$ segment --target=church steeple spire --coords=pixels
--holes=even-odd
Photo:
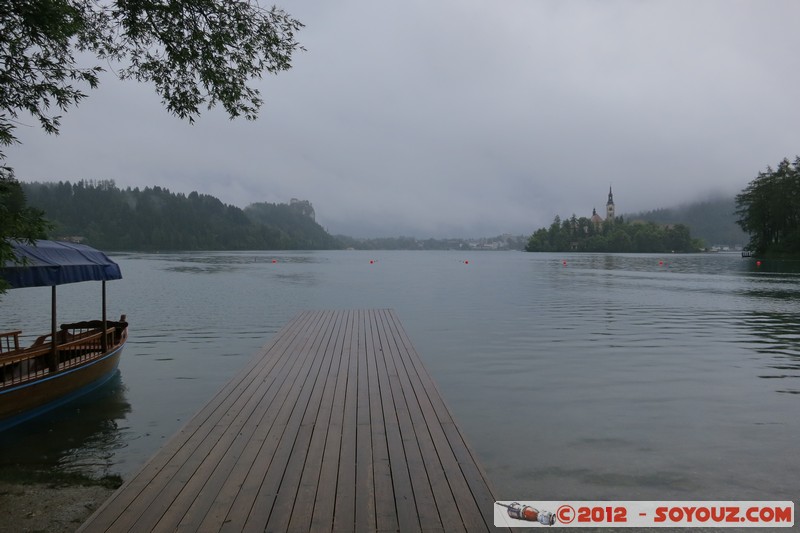
[[[608,200],[606,206],[606,220],[613,222],[615,217],[615,208],[612,189],[610,184],[609,189]]]

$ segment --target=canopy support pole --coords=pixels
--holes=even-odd
[[[104,352],[108,351],[108,340],[106,332],[107,332],[107,313],[106,290],[106,281],[102,279],[102,338],[102,348]]]
[[[57,332],[57,304],[56,287],[54,284],[51,288],[51,355],[49,363],[51,373],[52,372],[56,372],[58,368],[58,356],[57,349],[58,343]]]

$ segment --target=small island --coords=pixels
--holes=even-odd
[[[689,228],[683,224],[660,225],[653,222],[636,221],[626,222],[622,216],[615,216],[616,208],[611,187],[609,188],[605,219],[594,209],[591,217],[578,217],[574,214],[569,218],[563,220],[557,215],[549,228],[541,228],[534,232],[529,239],[525,250],[529,252],[608,252],[631,253],[687,253],[700,251],[703,246],[700,241],[691,237]]]

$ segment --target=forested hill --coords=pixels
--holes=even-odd
[[[661,209],[633,214],[625,214],[623,218],[627,221],[641,220],[663,224],[683,224],[690,228],[692,236],[703,240],[707,246],[722,245],[734,246],[747,244],[749,238],[736,223],[735,204],[735,197],[731,197],[712,199],[678,207]]]
[[[111,181],[81,181],[73,184],[69,182],[47,183],[22,183],[29,205],[43,210],[46,218],[55,226],[49,233],[50,238],[81,238],[84,243],[105,250],[129,251],[180,250],[239,250],[332,249],[341,248],[341,244],[324,230],[307,212],[309,202],[301,202],[297,205],[258,203],[244,209],[224,204],[215,197],[194,192],[187,195],[175,193],[159,186],[121,190]]]

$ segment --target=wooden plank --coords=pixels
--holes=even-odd
[[[348,487],[354,487],[355,460],[346,464],[342,444],[346,413],[348,389],[354,394],[356,374],[351,378],[352,368],[357,368],[356,353],[353,344],[358,342],[355,312],[348,312],[344,334],[342,338],[341,355],[331,407],[331,412],[316,492],[313,501],[314,505],[311,517],[310,530],[318,531],[330,528],[334,522],[339,482]],[[338,477],[340,470],[350,472],[349,476]],[[351,504],[349,515],[351,525],[354,521]],[[352,494],[352,490],[343,492]],[[355,428],[348,428],[354,433]],[[356,449],[351,444],[351,450]]]
[[[322,479],[322,475],[326,453],[330,446],[329,440],[336,440],[337,450],[341,437],[341,423],[335,424],[336,414],[334,406],[334,400],[337,389],[344,390],[340,383],[340,375],[346,372],[346,360],[342,350],[348,330],[348,316],[343,312],[339,318],[340,322],[337,335],[329,345],[328,350],[332,352],[332,359],[325,383],[320,405],[313,423],[313,430],[305,462],[303,466],[295,498],[289,502],[291,506],[287,512],[288,531],[309,531],[316,506],[316,497],[320,489],[328,493],[325,501],[332,502],[336,487],[336,479]],[[328,527],[332,522],[333,508],[330,504],[330,517],[327,521]],[[330,474],[332,468],[327,468],[326,471]],[[345,365],[344,371],[341,365]]]
[[[177,525],[177,530],[194,531],[204,528],[211,528],[214,522],[218,527],[224,517],[224,513],[237,492],[231,485],[230,480],[235,479],[242,468],[251,464],[256,451],[254,444],[262,442],[258,435],[258,430],[269,427],[269,407],[275,405],[275,399],[288,389],[287,383],[293,369],[301,366],[302,359],[297,357],[287,357],[287,352],[281,352],[281,358],[276,363],[280,366],[264,380],[261,387],[251,398],[251,402],[256,402],[240,425],[232,425],[226,435],[230,437],[224,441],[227,445],[219,448],[214,455],[209,455],[202,466],[195,474],[198,482],[205,481],[201,488],[190,491],[186,488],[183,493],[187,500],[194,495],[193,500],[181,506],[177,498],[170,508],[187,508],[185,516],[177,517],[181,521]],[[168,513],[159,523],[159,528],[172,529],[175,524]]]
[[[309,398],[310,390],[308,377],[313,374],[314,362],[325,333],[331,326],[333,315],[326,312],[319,333],[307,351],[308,356],[296,381],[284,400],[253,464],[246,474],[239,493],[234,501],[222,526],[221,531],[241,531],[247,529],[263,528],[271,511],[281,478],[288,462],[293,444],[299,430],[300,421]]]
[[[377,531],[393,531],[398,530],[399,526],[396,509],[391,467],[383,397],[388,391],[382,392],[380,388],[381,383],[378,359],[378,352],[380,345],[372,314],[368,311],[365,316],[367,323],[366,339],[367,361],[367,378],[369,394],[370,416],[370,426],[374,488],[375,494],[374,499],[376,522]]]
[[[492,528],[494,496],[486,477],[393,311],[389,310],[308,311],[298,315],[239,373],[81,527],[80,531],[426,531],[486,531]]]
[[[282,422],[290,404],[291,391],[296,387],[303,371],[307,368],[311,345],[316,335],[308,337],[308,344],[302,346],[294,353],[286,353],[283,357],[294,361],[293,372],[282,379],[281,385],[274,396],[262,398],[263,414],[255,424],[253,434],[240,455],[235,458],[235,462],[198,529],[204,531],[216,531],[222,527],[235,501],[239,501],[241,505],[246,505],[246,498],[240,497],[243,487],[242,481],[253,470],[259,457],[269,457],[270,445],[267,441],[275,425]],[[314,328],[321,328],[325,317],[318,313],[315,317],[316,321],[308,326],[310,331]]]
[[[134,477],[124,483],[113,497],[105,502],[83,527],[95,531],[107,531],[116,523],[115,530],[129,530],[133,528],[141,512],[132,516],[136,512],[130,508],[134,502],[141,502],[145,507],[159,495],[155,489],[162,477],[168,478],[190,450],[186,443],[192,439],[199,441],[207,437],[215,426],[227,413],[231,413],[236,403],[255,382],[271,369],[269,364],[271,359],[257,356],[237,375],[162,448],[158,454],[154,455]],[[261,353],[268,354],[274,349],[281,350],[293,343],[302,342],[304,327],[309,319],[310,313],[300,315],[277,334]]]
[[[396,350],[395,361],[398,377],[409,407],[409,414],[421,460],[424,466],[430,486],[431,497],[425,491],[420,499],[428,502],[432,501],[436,504],[430,507],[436,510],[438,519],[431,517],[429,522],[421,510],[420,515],[423,530],[427,531],[436,530],[437,526],[450,531],[465,531],[460,513],[437,452],[431,431],[426,422],[423,407],[415,389],[415,384],[419,389],[419,379],[414,368],[409,366],[411,354],[407,352],[406,347],[399,338],[397,326],[393,321],[393,316],[387,311],[386,320],[393,343],[392,347]],[[415,487],[415,495],[426,489]],[[425,406],[430,410],[430,403]]]
[[[312,390],[312,395],[301,422],[301,432],[308,435],[307,439],[296,438],[289,462],[283,476],[275,503],[266,527],[270,531],[286,531],[293,520],[292,530],[308,530],[320,475],[322,457],[330,419],[332,396],[336,380],[336,373],[333,368],[338,366],[339,357],[335,358],[340,337],[343,337],[343,324],[346,318],[342,313],[337,313],[335,325],[321,354],[323,358],[320,370]],[[327,488],[331,495],[335,489],[335,484]]]
[[[447,503],[452,502],[452,496],[443,475],[437,475],[436,471],[430,472],[428,466],[438,463],[427,426],[424,422],[416,395],[408,382],[408,378],[403,359],[402,347],[398,344],[395,332],[392,328],[391,316],[380,310],[380,327],[385,340],[383,353],[386,359],[392,393],[402,437],[402,442],[410,476],[415,503],[414,514],[418,519],[421,531],[439,531],[445,529],[440,515],[439,504],[433,489],[432,478],[438,488],[444,490],[449,499]],[[457,530],[459,522],[457,513],[448,516],[448,530]],[[423,448],[427,453],[427,458],[423,458]]]
[[[374,531],[376,526],[374,460],[373,462],[371,414],[372,404],[370,397],[368,355],[367,339],[370,334],[367,319],[367,312],[362,310],[358,312],[358,331],[356,385],[356,402],[355,427],[350,427],[345,435],[348,437],[347,444],[351,445],[355,437],[355,454],[348,451],[347,456],[342,455],[342,464],[347,465],[350,460],[354,460],[356,465],[354,490],[340,483],[341,490],[348,495],[344,501],[349,507],[351,498],[354,509],[354,527],[356,532]],[[333,529],[337,531],[349,531],[351,523],[340,517],[338,505]],[[343,437],[343,451],[347,451]],[[349,513],[348,506],[343,513]],[[355,434],[350,433],[354,428]],[[337,493],[337,505],[339,499]]]
[[[429,500],[426,500],[412,488],[412,477],[418,481],[417,490],[428,481],[424,467],[412,472],[409,462],[414,460],[413,447],[406,447],[406,437],[413,435],[413,431],[410,426],[410,419],[405,399],[400,388],[391,347],[380,312],[375,310],[373,320],[380,343],[376,359],[378,363],[380,386],[382,392],[387,439],[389,450],[398,524],[401,531],[421,531],[420,513],[425,514],[426,524],[431,522]],[[411,435],[403,436],[403,428]]]
[[[147,512],[141,515],[136,522],[136,527],[146,531],[155,529],[158,522],[164,517],[163,530],[173,529],[184,513],[182,511],[192,504],[199,490],[203,487],[208,476],[214,472],[221,458],[233,439],[243,428],[244,424],[258,404],[258,399],[266,393],[266,382],[261,382],[251,395],[242,395],[243,404],[237,404],[237,408],[229,411],[230,416],[224,417],[215,427],[211,434],[200,442],[191,442],[191,455],[182,463],[180,467],[169,479],[155,500],[146,507]],[[173,510],[170,515],[162,517],[168,509]]]
[[[464,523],[471,532],[493,527],[493,492],[487,476],[483,473],[446,406],[435,384],[412,345],[394,312],[390,311],[395,332],[405,347],[410,368],[414,368],[418,380],[417,396],[421,405],[425,408],[427,424],[435,438],[435,444],[459,508]],[[464,505],[471,498],[475,505]]]

